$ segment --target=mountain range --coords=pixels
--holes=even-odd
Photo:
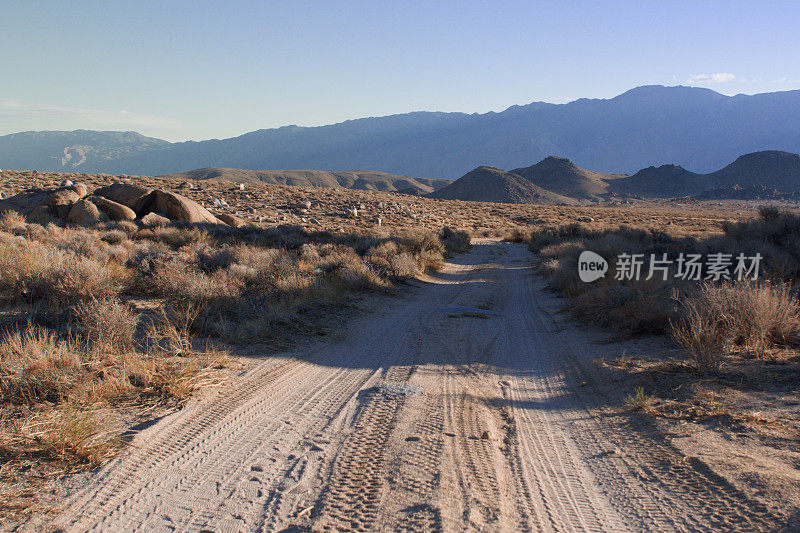
[[[606,174],[629,174],[645,167],[674,164],[701,174],[713,172],[741,154],[766,150],[800,151],[800,90],[747,95],[726,96],[708,89],[689,87],[642,86],[609,99],[580,99],[563,105],[539,102],[481,114],[418,112],[383,117],[365,118],[319,127],[290,126],[254,131],[234,138],[173,143],[128,132],[26,132],[0,136],[0,168],[30,170],[158,175],[205,167],[252,169],[279,168],[340,170],[366,168],[389,174],[419,178],[456,178],[481,165],[519,170],[550,155],[569,156],[578,166]],[[595,175],[595,191],[591,194],[600,194],[608,179]]]

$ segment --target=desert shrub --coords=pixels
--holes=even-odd
[[[203,272],[208,273],[223,269],[229,268],[235,262],[236,258],[235,252],[228,247],[217,249],[207,246],[200,250],[196,255],[196,262],[199,270]]]
[[[787,284],[781,284],[741,282],[740,283],[706,284],[695,294],[686,298],[690,308],[705,314],[708,320],[716,321],[718,330],[725,341],[748,349],[758,354],[775,345],[782,345],[793,339],[800,326],[800,310],[797,299]]]
[[[167,226],[158,226],[153,228],[140,230],[134,237],[140,239],[163,243],[173,248],[180,248],[192,244],[206,244],[210,242],[209,235],[205,228],[193,226],[173,225]]]
[[[6,457],[35,457],[72,463],[76,462],[96,464],[110,456],[121,443],[110,434],[108,417],[100,417],[96,413],[84,411],[75,406],[66,404],[44,412],[36,411],[27,412],[22,416],[0,422],[0,454]]]
[[[592,324],[612,329],[621,337],[629,337],[638,335],[666,333],[677,312],[675,302],[670,297],[672,290],[667,283],[652,281],[627,285],[612,283],[599,284],[575,296],[567,306],[572,314]]]
[[[62,302],[81,300],[110,298],[117,295],[124,290],[130,278],[130,273],[121,265],[115,262],[104,263],[83,257],[65,256],[63,263],[50,270],[51,280],[44,289],[54,300]]]
[[[133,221],[127,220],[122,220],[113,223],[113,228],[123,232],[130,237],[137,233],[141,227]]]
[[[80,327],[90,347],[95,351],[101,353],[125,353],[133,350],[135,344],[134,339],[139,318],[130,310],[128,306],[115,299],[107,299],[105,300],[94,300],[77,305],[75,313]]]
[[[128,239],[128,234],[121,230],[117,229],[106,232],[100,237],[102,241],[112,245],[120,244]]]
[[[16,211],[5,211],[0,214],[0,231],[4,231],[16,235],[22,235],[27,229],[27,224],[24,215]]]
[[[471,247],[471,237],[466,231],[454,229],[450,227],[443,227],[439,234],[439,237],[443,245],[445,250],[448,254],[459,253],[466,253]]]
[[[176,259],[161,265],[157,266],[150,280],[154,293],[167,299],[170,304],[179,301],[194,302],[204,305],[209,305],[215,301],[237,298],[241,293],[241,284],[239,279],[223,270],[207,274],[196,269],[193,265]]]
[[[401,236],[401,245],[411,253],[421,257],[438,257],[441,259],[445,251],[444,247],[437,235],[430,231],[426,230],[410,230]]]
[[[412,255],[404,252],[398,254],[388,256],[387,260],[388,266],[387,273],[393,277],[402,278],[412,278],[416,276],[420,273],[420,269],[419,265]]]
[[[84,299],[109,297],[117,294],[124,289],[129,279],[129,272],[122,266],[114,262],[105,263],[37,242],[19,238],[6,239],[0,238],[0,293],[8,300],[28,300],[45,299],[54,303],[70,302]]]
[[[670,331],[673,340],[689,354],[698,369],[703,372],[715,372],[720,368],[724,357],[724,333],[718,320],[709,314],[707,309],[698,298],[687,298],[681,302],[681,319],[671,324]]]

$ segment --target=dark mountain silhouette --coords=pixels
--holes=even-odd
[[[637,172],[632,176],[616,180],[608,186],[610,191],[619,194],[639,196],[654,198],[666,198],[691,195],[701,191],[709,187],[704,181],[703,175],[693,173],[680,166],[670,164],[657,167],[651,166]]]
[[[674,163],[698,172],[713,172],[743,153],[765,150],[800,151],[800,90],[728,97],[704,88],[647,86],[637,88],[610,99],[582,99],[566,104],[534,103],[483,114],[419,112],[384,117],[359,119],[321,127],[292,126],[251,132],[235,138],[197,142],[170,143],[142,137],[132,137],[127,145],[116,136],[129,134],[94,132],[43,132],[0,136],[0,168],[6,168],[158,175],[203,167],[308,169],[313,168],[336,170],[366,168],[397,175],[455,178],[484,163],[502,168],[520,168],[553,154],[569,156],[578,166],[608,173],[630,173],[644,167]],[[64,150],[75,154],[64,160]]]
[[[645,198],[669,198],[689,196],[704,200],[727,199],[741,199],[794,198],[800,196],[800,155],[776,151],[762,151],[741,156],[732,163],[715,172],[707,174],[696,174],[676,165],[652,166],[641,170],[630,176],[610,175],[581,169],[569,160],[561,157],[548,157],[532,166],[506,171],[488,167],[479,167],[446,187],[427,196],[439,198],[517,203],[568,203],[609,200],[623,196],[633,196]]]
[[[800,154],[771,150],[747,154],[738,157],[734,162],[715,172],[708,174],[706,178],[711,185],[723,186],[736,184],[744,187],[753,186],[763,186],[784,192],[788,192],[800,190]]]
[[[422,194],[429,193],[450,184],[450,180],[424,178],[418,179],[378,172],[360,170],[333,172],[314,170],[251,170],[212,167],[165,175],[164,177],[188,180],[203,179],[222,179],[234,182],[258,182],[281,185],[344,188],[393,192],[402,192],[406,194]]]
[[[426,196],[433,198],[505,203],[570,204],[578,203],[574,199],[565,197],[544,189],[535,185],[525,178],[514,173],[487,166],[481,166],[466,174],[449,185]]]
[[[735,198],[744,199],[748,196],[754,198],[772,197],[776,194],[800,192],[800,155],[781,151],[769,150],[742,155],[720,170],[707,174],[696,174],[676,165],[666,165],[646,168],[629,177],[611,181],[608,189],[614,193],[656,198],[663,198],[696,195],[702,194],[703,199],[726,198]]]
[[[551,156],[531,166],[512,170],[511,172],[525,178],[535,185],[561,195],[579,199],[585,199],[598,198],[606,194],[611,180],[615,180],[625,176],[607,174],[591,171],[580,168],[567,158]]]

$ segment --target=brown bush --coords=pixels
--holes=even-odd
[[[80,304],[76,309],[76,314],[78,322],[90,348],[97,353],[126,353],[132,351],[135,345],[135,335],[138,321],[138,317],[124,304],[117,300],[109,299],[105,300],[94,300]]]
[[[797,299],[788,285],[781,283],[776,284],[764,283],[740,282],[741,283],[706,284],[695,294],[684,299],[684,305],[698,313],[703,313],[707,321],[716,321],[718,333],[723,336],[723,341],[746,348],[757,355],[763,355],[771,346],[784,345],[793,340],[800,326],[800,310]]]
[[[714,372],[718,370],[723,362],[724,352],[724,333],[715,317],[709,315],[708,310],[699,299],[689,298],[682,301],[682,319],[671,324],[670,332],[673,340],[689,354],[698,369],[703,372]]]
[[[447,226],[440,230],[439,237],[447,254],[461,253],[465,253],[469,251],[471,247],[471,238],[468,232],[461,230],[457,230]]]

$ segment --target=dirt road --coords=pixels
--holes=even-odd
[[[720,529],[774,529],[774,516],[699,462],[681,455],[662,438],[608,424],[601,415],[607,394],[592,382],[589,362],[603,350],[587,332],[553,317],[558,303],[531,273],[530,256],[522,245],[482,242],[401,298],[383,300],[335,339],[263,360],[233,385],[170,416],[137,435],[132,453],[104,468],[84,490],[71,499],[56,523],[67,530],[226,531],[334,530],[675,531]]]

